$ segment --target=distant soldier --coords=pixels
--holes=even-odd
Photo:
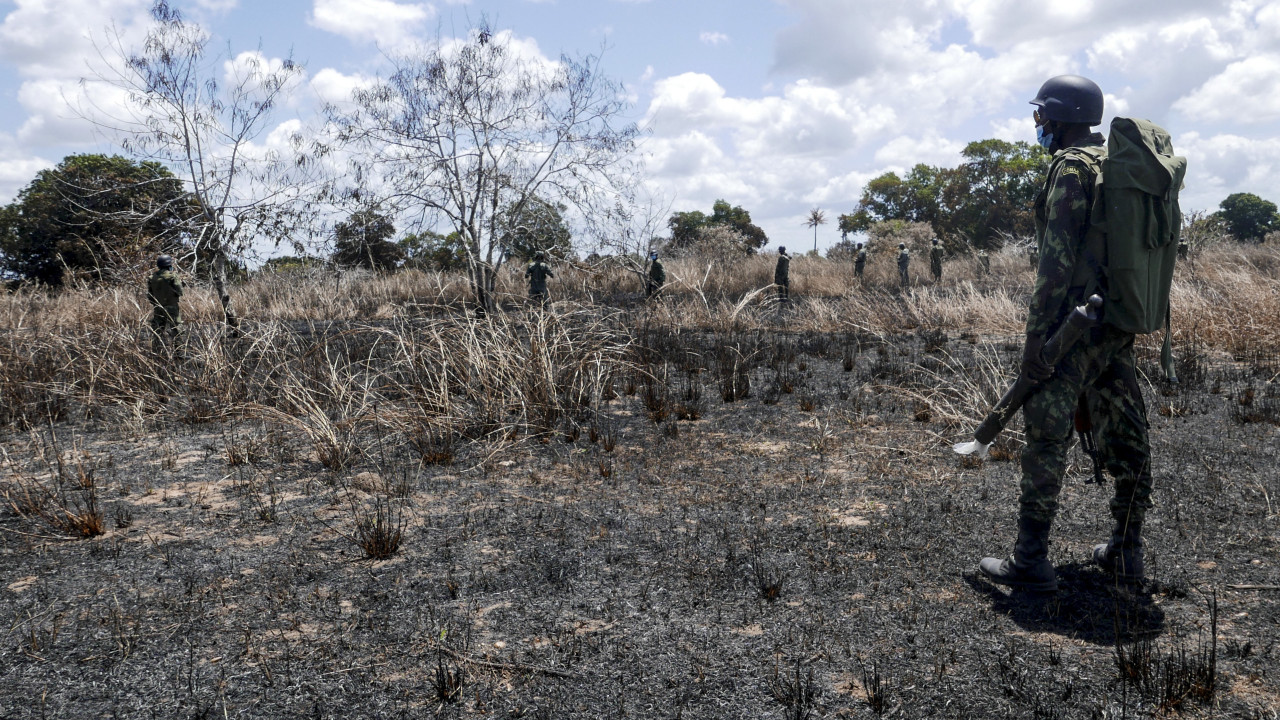
[[[148,298],[153,310],[149,325],[153,333],[153,344],[157,350],[170,344],[182,326],[179,301],[183,294],[183,287],[181,281],[173,271],[173,260],[168,254],[162,254],[156,258],[156,269],[149,277],[147,283]]]
[[[909,252],[905,243],[899,243],[899,253],[897,261],[901,287],[906,288],[909,284],[909,273],[910,257]]]
[[[865,268],[867,256],[867,252],[863,243],[858,243],[855,259],[855,274],[858,279],[862,280]]]
[[[979,250],[977,256],[980,268],[983,274],[987,276],[990,272],[990,259],[985,250]]]
[[[526,276],[529,283],[529,296],[531,301],[537,303],[544,308],[548,306],[547,278],[555,276],[546,262],[545,252],[539,251],[535,253],[534,260],[529,265],[526,271]]]
[[[658,258],[657,252],[650,252],[650,264],[646,280],[646,297],[650,298],[657,294],[666,283],[666,276],[664,268]]]
[[[1189,253],[1189,246],[1188,242],[1184,240],[1180,240],[1177,249],[1177,255],[1179,260],[1186,260]]]
[[[1039,253],[1038,246],[1033,243],[1028,250],[1028,257],[1030,265],[1032,269],[1038,269],[1039,265]]]
[[[932,246],[930,252],[930,267],[935,283],[940,281],[942,276],[943,249],[938,238],[932,239]]]
[[[774,283],[777,287],[778,299],[781,301],[789,301],[789,265],[791,258],[787,253],[785,247],[780,247],[777,261],[775,266]]]

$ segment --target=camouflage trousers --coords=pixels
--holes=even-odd
[[[1105,325],[1093,330],[1090,337],[1070,350],[1055,372],[1027,401],[1023,408],[1026,425],[1026,446],[1022,451],[1021,516],[1050,523],[1056,514],[1079,398],[1085,396],[1098,446],[1100,460],[1116,484],[1110,507],[1114,519],[1141,521],[1151,505],[1152,480],[1146,408],[1137,379],[1133,350],[1134,336]]]
[[[149,324],[153,334],[153,346],[158,350],[173,343],[181,331],[182,324],[180,312],[176,309],[159,306],[154,308]]]

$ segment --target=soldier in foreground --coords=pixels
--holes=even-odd
[[[180,299],[184,293],[181,281],[173,270],[173,261],[170,255],[162,254],[157,257],[155,263],[156,269],[149,277],[147,283],[147,295],[152,308],[150,327],[153,333],[153,346],[157,351],[170,347],[181,328]]]
[[[860,282],[863,278],[867,257],[867,252],[863,243],[858,243],[855,259],[855,275]]]
[[[778,258],[775,266],[774,279],[774,283],[777,287],[777,296],[779,301],[789,301],[789,265],[791,257],[786,251],[785,246],[781,246],[779,250]]]
[[[1085,406],[1098,430],[1099,448],[1115,481],[1115,493],[1109,507],[1116,523],[1110,542],[1095,547],[1092,560],[1121,581],[1139,582],[1144,574],[1141,529],[1152,491],[1146,411],[1134,367],[1134,335],[1107,323],[1105,305],[1102,324],[1069,350],[1055,369],[1041,357],[1045,341],[1094,287],[1107,296],[1107,266],[1087,242],[1096,179],[1106,153],[1103,136],[1090,130],[1103,119],[1103,94],[1096,84],[1082,77],[1066,75],[1049,79],[1032,102],[1039,143],[1055,154],[1044,187],[1035,204],[1038,247],[1038,270],[1029,309],[1021,373],[1042,383],[1023,405],[1026,441],[1021,458],[1022,478],[1017,540],[1009,558],[982,558],[979,570],[993,582],[1039,592],[1051,592],[1057,589],[1056,572],[1048,557],[1050,527],[1055,517],[1076,413],[1083,393],[1089,400]]]
[[[526,271],[526,276],[529,283],[529,294],[530,300],[537,303],[545,310],[549,301],[546,282],[548,277],[555,277],[546,262],[545,252],[539,251],[535,253],[534,259],[529,265]]]
[[[663,266],[658,258],[658,252],[650,252],[650,262],[645,284],[646,294],[646,298],[651,298],[657,294],[666,283],[666,275]]]
[[[930,263],[931,273],[935,282],[939,282],[942,276],[943,250],[938,239],[933,238],[930,253]]]
[[[900,280],[900,286],[905,289],[909,284],[909,273],[910,257],[909,252],[905,243],[900,243],[897,263]]]

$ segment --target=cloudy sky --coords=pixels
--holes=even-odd
[[[316,108],[365,78],[385,72],[387,55],[415,43],[462,35],[482,18],[546,56],[603,52],[603,69],[633,95],[632,118],[648,131],[643,145],[651,184],[679,210],[708,210],[718,197],[747,209],[776,245],[812,248],[815,236],[803,223],[811,207],[823,209],[831,221],[817,232],[820,248],[839,240],[834,217],[851,210],[867,180],[889,170],[901,171],[919,162],[951,167],[967,142],[987,138],[1034,141],[1028,101],[1047,77],[1064,73],[1082,73],[1100,83],[1107,95],[1108,113],[1147,117],[1171,130],[1177,150],[1190,159],[1183,208],[1212,211],[1231,192],[1252,192],[1280,203],[1280,0],[1080,0],[1038,4],[1014,0],[277,0],[170,0],[187,18],[203,24],[231,57],[249,51],[304,63],[307,76],[279,120],[294,125],[314,120]],[[87,97],[109,105],[110,93],[90,81],[114,38],[136,43],[145,31],[151,0],[13,0],[0,3],[0,92],[0,201],[8,202],[40,170],[75,152],[110,152],[118,150],[73,109]]]

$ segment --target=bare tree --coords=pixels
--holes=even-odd
[[[228,289],[228,263],[242,261],[256,243],[290,241],[300,245],[297,235],[316,207],[317,181],[308,176],[309,164],[297,160],[302,141],[295,136],[287,153],[256,144],[271,129],[275,110],[305,71],[290,59],[271,62],[255,51],[231,57],[209,51],[210,36],[200,26],[187,21],[164,0],[156,0],[151,11],[153,21],[141,50],[129,48],[115,35],[101,54],[105,64],[96,78],[127,93],[128,100],[123,111],[107,111],[95,106],[87,117],[117,137],[126,152],[168,165],[187,186],[196,207],[189,259],[193,265],[210,269],[228,327],[237,326]]]
[[[457,231],[465,248],[478,313],[493,309],[494,277],[507,255],[506,215],[518,216],[534,198],[566,205],[588,219],[616,190],[618,179],[631,176],[625,170],[638,130],[633,123],[622,123],[621,112],[627,107],[621,87],[603,76],[597,55],[549,62],[524,55],[508,33],[496,34],[484,23],[463,40],[438,44],[393,59],[394,71],[386,80],[356,91],[350,106],[329,108],[341,141],[353,157],[355,193],[376,193],[386,207],[395,209],[421,227]]]
[[[596,248],[610,253],[618,265],[637,276],[642,286],[649,272],[652,254],[661,250],[669,239],[663,235],[666,228],[671,206],[669,201],[653,194],[637,181],[627,192],[617,195],[613,205],[605,211],[597,214],[601,220]]]
[[[824,211],[816,207],[810,211],[805,223],[807,227],[813,227],[815,240],[814,249],[815,255],[817,251],[817,228],[827,222]]]

